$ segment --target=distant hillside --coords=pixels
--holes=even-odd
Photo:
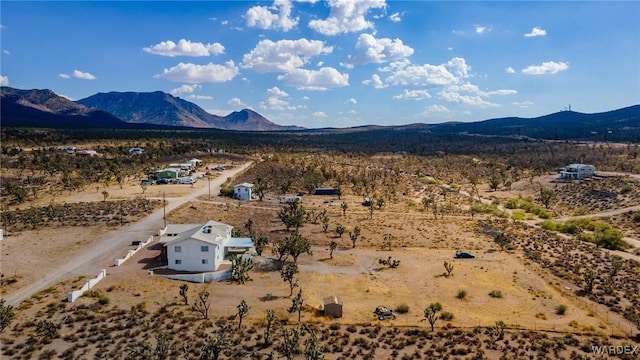
[[[0,87],[0,94],[1,123],[2,127],[21,126],[52,128],[65,128],[69,127],[86,128],[110,128],[127,126],[124,122],[110,114],[99,110],[91,109],[60,96],[49,90],[21,90],[8,87]]]
[[[141,123],[171,126],[182,126],[200,128],[211,128],[231,130],[264,131],[300,130],[300,127],[290,126],[281,126],[271,122],[256,112],[246,109],[239,112],[234,112],[224,117],[211,114],[193,103],[160,91],[147,93],[131,92],[119,92],[99,93],[77,101],[80,104],[107,112],[129,123]]]
[[[449,123],[427,126],[428,131],[435,133],[466,133],[470,134],[523,137],[528,137],[538,139],[565,140],[619,141],[627,141],[640,142],[640,104],[620,109],[601,113],[587,114],[571,111],[565,111],[534,118],[522,118],[514,117],[494,119],[470,123]]]

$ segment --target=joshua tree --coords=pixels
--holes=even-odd
[[[269,242],[269,241],[268,237],[262,235],[257,238],[255,245],[256,252],[258,256],[261,256],[264,248]]]
[[[424,311],[423,317],[425,317],[420,321],[428,321],[431,327],[431,330],[433,333],[435,324],[439,318],[440,317],[436,314],[441,308],[441,306],[437,303],[433,303],[435,304],[430,304],[429,307],[425,308]]]
[[[304,327],[309,333],[309,338],[305,340],[305,345],[304,354],[305,360],[322,360],[325,358],[322,350],[318,343],[318,338],[317,340],[316,332],[313,328],[309,327]]]
[[[281,269],[281,276],[283,280],[284,281],[288,283],[290,288],[290,295],[288,296],[292,296],[293,290],[294,288],[298,286],[297,282],[295,281],[295,277],[299,272],[297,264],[293,263],[289,263]]]
[[[333,256],[333,253],[336,249],[338,244],[337,243],[336,241],[332,240],[329,245],[329,251],[330,257],[332,260]]]
[[[285,226],[287,233],[292,227],[297,230],[303,225],[306,216],[306,212],[304,208],[299,204],[299,201],[294,201],[287,204],[287,206],[283,207],[278,214],[278,216]]]
[[[339,223],[336,227],[335,231],[339,238],[340,237],[346,232],[346,227],[340,224]]]
[[[446,272],[445,275],[446,277],[450,277],[454,267],[454,263],[453,262],[449,262],[445,260],[444,263],[444,267]]]
[[[494,327],[493,326],[493,331],[496,336],[499,340],[503,338],[504,334],[504,331],[506,327],[506,325],[503,320],[498,320],[497,322],[496,320]]]
[[[326,233],[328,229],[330,219],[329,218],[327,214],[326,213],[321,215],[321,219],[323,232],[325,232]]]
[[[231,331],[231,329],[228,325],[224,325],[215,332],[210,336],[208,336],[207,340],[201,351],[200,359],[213,360],[218,360],[220,353],[226,349],[229,345],[229,341],[227,337]]]
[[[266,312],[266,325],[264,337],[264,347],[266,347],[270,345],[269,339],[274,326],[277,320],[275,313],[275,310],[271,309],[267,309]]]
[[[384,250],[391,251],[392,249],[392,244],[394,237],[390,234],[385,234],[383,237],[382,249]]]
[[[299,291],[296,297],[292,299],[292,304],[288,311],[290,313],[298,312],[298,324],[300,324],[301,316],[301,312],[303,309],[304,298],[302,296],[302,289],[299,289]]]
[[[291,255],[295,263],[297,262],[297,258],[303,253],[312,254],[310,247],[310,243],[308,239],[296,231],[292,233],[292,234],[285,238],[285,242],[288,254]]]
[[[296,353],[300,352],[299,351],[300,330],[297,328],[292,328],[282,327],[281,336],[281,342],[278,347],[278,351],[288,360],[293,360]]]
[[[349,234],[352,244],[352,248],[355,248],[356,244],[356,242],[361,232],[361,230],[360,226],[356,225],[351,233],[350,231]]]
[[[180,295],[184,300],[184,304],[187,305],[188,305],[188,290],[189,288],[187,284],[182,284],[180,287]]]
[[[596,272],[590,269],[583,274],[583,280],[585,284],[585,289],[584,289],[586,293],[592,293],[595,281],[596,281],[597,276]]]
[[[109,195],[109,193],[105,190],[102,191],[103,198],[103,202],[106,202],[106,200]]]
[[[346,214],[346,212],[348,208],[348,206],[347,202],[343,201],[341,204],[341,209],[343,213],[343,216],[347,215]]]
[[[208,312],[210,307],[210,303],[208,300],[210,293],[204,289],[198,293],[198,298],[196,302],[192,305],[192,310],[196,312],[200,313],[203,319],[207,319],[208,317]]]
[[[249,310],[250,309],[245,300],[243,299],[237,307],[238,311],[237,313],[238,321],[238,332],[241,328],[241,326],[243,318],[245,317]]]
[[[5,329],[9,327],[15,316],[14,310],[12,305],[6,305],[5,303],[5,299],[0,299],[0,333],[4,331]]]
[[[242,256],[234,255],[230,257],[231,261],[231,275],[230,282],[236,282],[239,284],[243,284],[247,281],[250,280],[249,271],[253,268],[253,264],[251,258],[246,258]]]

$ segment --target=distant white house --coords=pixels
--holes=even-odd
[[[578,180],[590,177],[595,175],[595,168],[593,165],[581,164],[571,164],[563,168],[559,169],[559,173],[561,178],[569,180],[577,179]]]
[[[140,155],[144,153],[144,149],[139,147],[134,147],[129,149],[129,153],[132,155]]]
[[[188,160],[188,164],[189,162],[192,166],[192,168],[196,168],[202,165],[203,161],[199,159],[195,158]]]
[[[234,188],[234,193],[233,197],[236,199],[244,201],[250,201],[252,197],[252,192],[253,184],[247,183],[240,183],[242,184],[235,185]]]
[[[253,240],[249,238],[235,238],[231,236],[232,226],[211,220],[201,224],[169,224],[165,233],[159,241],[164,245],[168,268],[173,270],[195,272],[212,272],[218,270],[221,264],[229,263],[228,256],[234,254],[242,254],[254,247]]]

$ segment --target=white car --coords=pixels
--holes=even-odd
[[[187,178],[179,178],[180,184],[193,184],[197,181],[196,180],[190,177],[185,177]]]

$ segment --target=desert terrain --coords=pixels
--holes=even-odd
[[[593,346],[617,346],[615,356],[629,360],[640,356],[638,333],[640,326],[640,255],[638,251],[640,183],[634,176],[618,176],[586,182],[558,183],[554,171],[513,173],[492,190],[491,170],[468,172],[472,169],[491,169],[494,161],[468,157],[432,158],[427,161],[411,155],[378,154],[371,157],[304,153],[253,156],[256,165],[240,169],[230,183],[250,182],[264,189],[263,199],[244,202],[220,196],[220,185],[228,179],[222,174],[212,174],[211,194],[207,177],[192,185],[152,185],[142,190],[138,176],[117,184],[99,185],[53,194],[44,192],[33,201],[15,206],[17,216],[27,216],[19,210],[65,204],[143,201],[149,204],[142,212],[119,212],[116,205],[108,219],[66,220],[14,221],[2,242],[2,298],[7,298],[95,248],[106,246],[98,241],[120,233],[121,243],[109,254],[62,276],[15,305],[15,320],[1,333],[3,358],[200,358],[206,349],[218,349],[221,358],[311,358],[309,349],[319,350],[326,359],[539,358],[605,358],[593,351]],[[157,266],[162,246],[155,240],[120,267],[113,266],[113,260],[133,248],[129,243],[152,236],[163,226],[162,199],[173,205],[166,215],[167,223],[197,223],[214,220],[230,224],[241,234],[268,237],[261,256],[256,256],[246,284],[223,282],[199,284],[167,279],[149,271]],[[310,241],[310,251],[297,258],[298,272],[293,290],[283,281],[273,249],[275,242],[290,235],[278,216],[285,196],[298,193],[307,216],[298,232]],[[545,221],[566,221],[576,218],[601,219],[628,240],[629,248],[605,249],[576,235],[542,228]],[[74,303],[66,303],[66,295],[102,270],[107,269],[107,277]],[[323,316],[323,298],[335,295],[343,300],[343,317],[335,319]],[[425,309],[436,303],[441,304],[433,333],[425,317]],[[380,320],[372,313],[379,304],[395,310],[396,319]],[[192,308],[205,291],[210,310],[206,318]],[[311,195],[313,187],[339,186],[341,195]],[[593,269],[598,276],[592,291],[585,291],[584,273]],[[288,311],[299,290],[304,302],[300,315]],[[553,190],[553,199],[546,208],[539,198],[541,188]],[[157,216],[142,229],[125,231],[153,213]],[[271,309],[281,325],[269,329],[265,315]],[[458,249],[475,253],[476,259],[453,259]],[[249,310],[238,325],[238,305],[248,303]],[[399,261],[396,268],[380,263],[387,258]],[[286,352],[287,341],[297,339],[292,353]],[[188,306],[179,290],[186,284]],[[349,236],[357,227],[361,230],[355,241]],[[446,170],[453,161],[462,171]],[[221,160],[202,165],[208,168],[220,165]],[[596,234],[599,230],[584,229],[581,234]],[[365,205],[368,199],[375,199],[378,206]],[[454,264],[448,275],[444,263]]]

